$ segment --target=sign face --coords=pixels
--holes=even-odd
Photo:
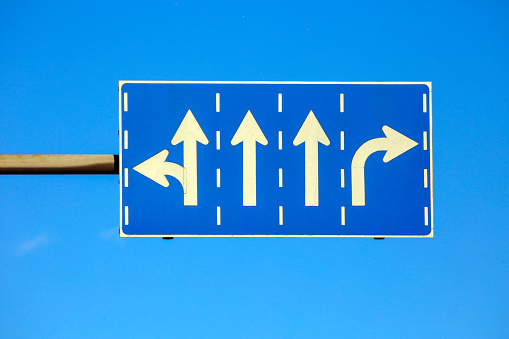
[[[395,237],[433,237],[433,186],[431,108],[431,83],[259,82],[153,82],[123,81],[119,83],[120,143],[120,233],[122,237],[235,236],[250,236]]]

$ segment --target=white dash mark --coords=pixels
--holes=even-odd
[[[341,169],[341,187],[344,188],[345,186],[345,178],[344,169]]]
[[[221,225],[221,207],[219,206],[217,206],[217,225]]]
[[[283,206],[279,206],[279,225],[283,225]]]
[[[341,131],[340,136],[340,149],[343,150],[344,150],[344,131]]]
[[[344,95],[342,92],[340,95],[340,112],[343,113],[344,113]]]
[[[219,189],[220,186],[220,168],[217,168],[216,171],[216,184]]]
[[[282,168],[279,168],[279,187],[283,187],[283,172]]]
[[[124,112],[127,112],[128,110],[128,93],[126,92],[124,92]]]
[[[423,94],[423,113],[426,113],[427,111],[427,94]]]
[[[281,150],[282,150],[282,131],[279,131],[278,134],[278,149]]]
[[[220,93],[216,93],[216,112],[220,112]]]
[[[278,95],[278,112],[282,112],[282,95],[280,92]]]
[[[427,131],[424,131],[423,134],[423,150],[427,150]]]
[[[124,132],[124,149],[126,149],[127,151],[128,147],[128,132],[126,129]]]
[[[426,169],[424,169],[424,188],[428,188],[428,170]]]
[[[128,168],[125,168],[124,173],[124,179],[125,187],[128,187]]]
[[[124,217],[125,225],[128,225],[129,223],[129,211],[128,206],[125,206],[125,210]]]
[[[429,222],[428,221],[428,207],[424,207],[424,225],[427,226],[428,226]]]
[[[346,224],[345,219],[345,206],[342,206],[341,209],[341,225],[345,226],[344,225]]]
[[[216,131],[216,149],[219,150],[220,150],[220,131]]]

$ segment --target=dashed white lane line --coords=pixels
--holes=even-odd
[[[219,206],[217,206],[217,224],[218,226],[221,225],[221,207]]]
[[[424,169],[424,188],[428,188],[428,170],[426,169]]]
[[[220,150],[220,131],[216,131],[216,149],[219,150]]]
[[[423,94],[423,113],[427,113],[427,94]]]
[[[124,219],[125,226],[126,225],[130,224],[129,223],[129,210],[128,206],[125,206]]]
[[[128,93],[126,92],[124,92],[124,112],[127,112],[128,110]]]
[[[424,207],[424,225],[427,226],[428,226],[429,223],[428,218],[428,207]]]
[[[220,112],[220,93],[216,93],[216,112]]]
[[[341,131],[340,134],[340,150],[344,150],[344,131]]]
[[[424,131],[423,134],[423,150],[427,150],[427,131]]]
[[[341,169],[341,188],[344,188],[345,186],[345,178],[344,169]]]
[[[345,220],[346,222],[345,217],[345,206],[342,206],[341,209],[341,225],[343,225],[343,227],[346,223]]]
[[[128,168],[125,168],[124,173],[124,182],[126,189],[128,186]]]
[[[219,189],[220,185],[220,168],[217,168],[216,171],[216,185]]]
[[[344,113],[344,95],[342,92],[340,95],[340,113]]]
[[[126,149],[127,151],[128,147],[128,131],[126,130],[124,130],[124,149]]]
[[[282,111],[282,93],[278,93],[278,112],[281,113]],[[282,131],[278,131],[278,149],[282,151]],[[283,225],[283,206],[279,206],[279,225]],[[282,168],[279,168],[279,187],[283,187],[283,175]]]
[[[278,112],[281,113],[282,111],[282,93],[278,93]],[[278,149],[282,151],[282,131],[278,131]],[[283,225],[283,206],[279,206],[279,225]],[[279,187],[283,187],[283,175],[282,168],[279,168]]]

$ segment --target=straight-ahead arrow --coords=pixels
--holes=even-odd
[[[324,131],[317,119],[312,110],[311,110],[308,115],[297,134],[293,142],[294,146],[299,145],[304,142],[305,144],[305,206],[318,206],[318,144],[319,142],[327,146],[330,145],[330,141]]]
[[[361,145],[354,155],[351,166],[352,198],[352,206],[365,206],[365,180],[364,176],[365,172],[364,168],[367,158],[373,153],[379,151],[387,151],[382,160],[386,163],[414,147],[419,144],[418,143],[402,134],[387,126],[383,126],[382,129],[386,137],[372,139]]]
[[[243,206],[256,206],[256,142],[265,145],[269,144],[267,140],[253,116],[249,109],[248,111],[232,139],[230,143],[234,146],[242,142],[243,144]]]
[[[205,145],[209,142],[190,109],[187,113],[182,121],[171,141],[171,145],[176,145],[183,141],[183,148],[184,168],[186,169],[187,185],[187,191],[184,195],[184,205],[189,206],[197,206],[197,200],[198,196],[197,189],[197,150],[196,143],[199,142]]]
[[[168,187],[169,183],[165,176],[169,175],[177,179],[181,183],[185,195],[186,191],[186,170],[181,166],[175,163],[165,161],[169,153],[168,150],[163,150],[155,155],[136,166],[132,169],[161,185],[164,187]]]

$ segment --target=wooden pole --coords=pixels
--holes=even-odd
[[[112,174],[119,175],[119,159],[118,155],[101,155],[79,154],[68,155],[58,154],[43,154],[39,155],[31,154],[24,154],[18,155],[11,154],[7,155],[0,155],[0,174]]]

